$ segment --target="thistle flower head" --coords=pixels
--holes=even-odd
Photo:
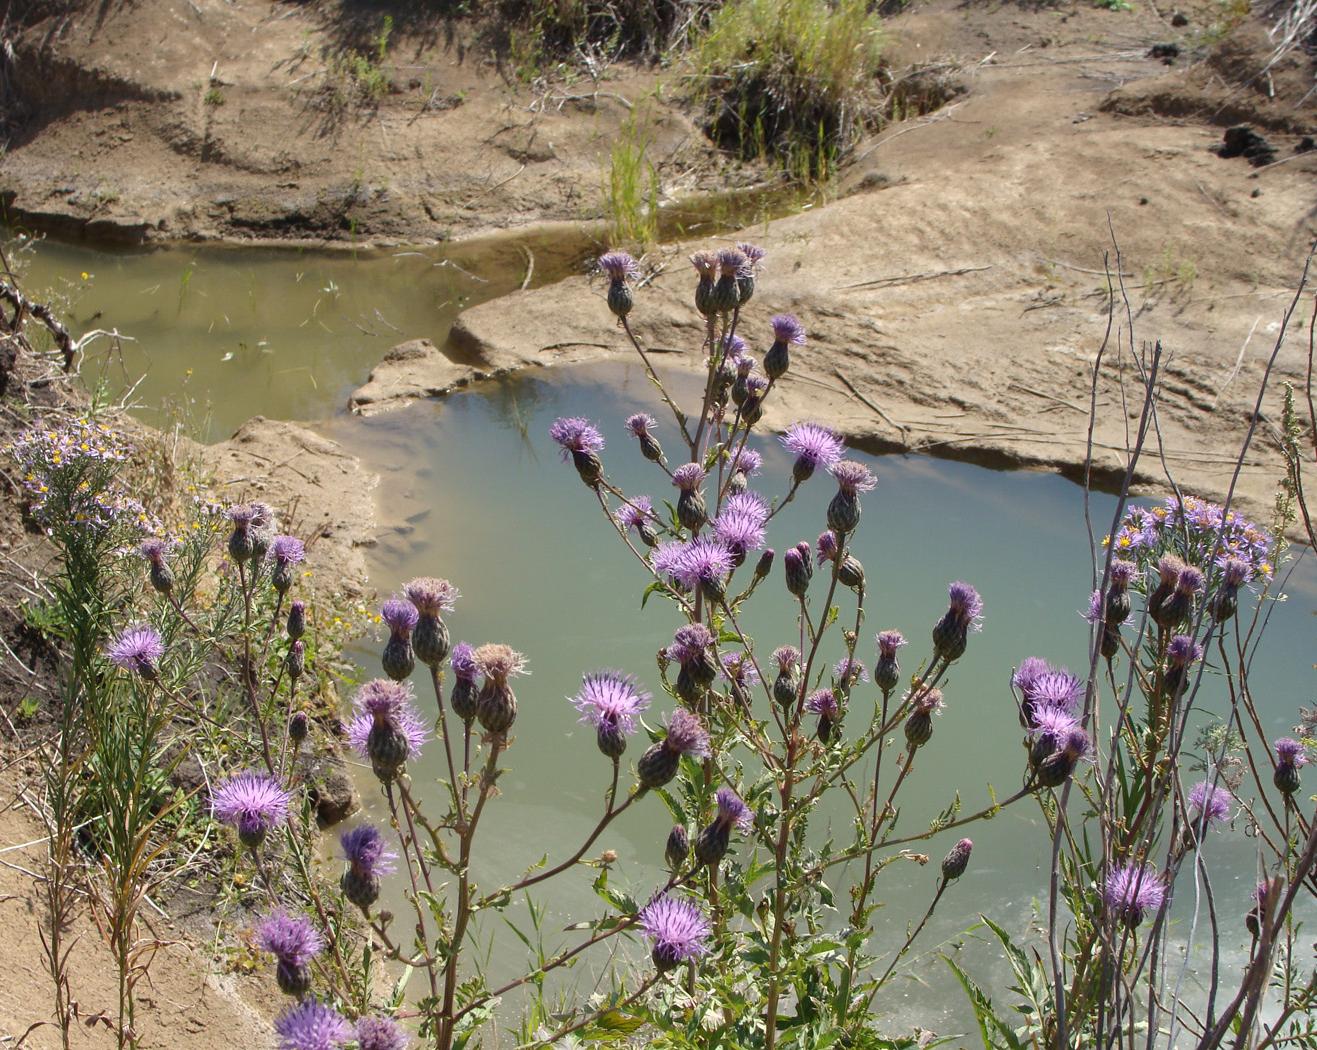
[[[747,352],[749,347],[745,339],[735,333],[730,333],[722,338],[722,348],[725,359],[730,364],[737,364]]]
[[[355,695],[353,715],[346,728],[346,736],[350,747],[364,758],[370,758],[368,747],[372,728],[377,725],[387,726],[403,735],[407,739],[409,756],[418,754],[428,739],[429,729],[414,707],[413,693],[410,684],[376,678],[360,687]]]
[[[624,529],[637,528],[644,522],[653,520],[653,506],[650,497],[643,495],[631,497],[615,511],[614,518],[618,525]]]
[[[1052,752],[1063,750],[1073,730],[1079,728],[1079,723],[1073,713],[1063,707],[1044,706],[1035,710],[1030,721],[1031,726],[1030,735],[1044,744]]]
[[[171,545],[165,540],[153,537],[142,541],[138,548],[140,555],[153,565],[162,565]]]
[[[1273,745],[1279,764],[1287,766],[1302,767],[1309,761],[1305,746],[1296,739],[1286,737],[1277,739]]]
[[[1053,672],[1051,665],[1041,657],[1028,657],[1023,660],[1012,676],[1012,685],[1028,698],[1031,694],[1034,684],[1041,675]]]
[[[780,439],[787,452],[811,469],[830,468],[841,459],[843,447],[841,439],[829,429],[815,423],[799,422],[790,425]]]
[[[950,881],[958,878],[964,874],[972,853],[973,843],[970,838],[962,838],[951,849],[944,858],[941,865],[941,871],[944,879]]]
[[[949,597],[949,612],[962,629],[980,630],[983,603],[976,589],[971,585],[961,580],[950,584],[948,589]]]
[[[653,416],[647,413],[636,413],[631,415],[626,419],[625,424],[630,431],[637,437],[647,436],[658,423]]]
[[[838,682],[848,685],[856,681],[868,684],[870,680],[869,672],[861,661],[853,657],[843,656],[836,664],[833,671],[834,676]]]
[[[708,279],[713,276],[717,268],[719,260],[717,255],[709,251],[698,251],[689,257],[698,274],[701,279]]]
[[[829,469],[833,477],[837,481],[840,491],[853,495],[858,492],[873,490],[877,482],[876,476],[864,465],[856,461],[842,460],[832,465]]]
[[[149,626],[139,625],[123,631],[107,650],[107,655],[111,662],[122,669],[140,674],[145,678],[154,678],[158,663],[164,653],[164,645],[160,634]]]
[[[755,373],[748,376],[745,381],[748,394],[755,396],[760,396],[768,389],[769,381],[765,376]],[[746,411],[749,412],[748,401]]]
[[[806,701],[806,709],[814,714],[834,720],[838,717],[840,710],[834,690],[827,688],[821,688],[810,694]]]
[[[769,513],[769,508],[763,498],[756,493],[749,491],[730,494],[723,502],[723,513],[729,513],[746,514],[755,518],[762,524],[766,523]]]
[[[1163,586],[1170,588],[1175,586],[1183,570],[1187,567],[1181,559],[1173,555],[1165,555],[1159,559],[1157,566],[1160,582]]]
[[[605,446],[604,438],[597,428],[587,419],[580,417],[560,417],[552,423],[549,429],[549,435],[554,442],[561,446],[565,460],[574,452],[599,453]]]
[[[737,650],[730,650],[723,653],[721,659],[723,676],[731,683],[742,686],[757,684],[760,680],[759,674],[747,653]]]
[[[1159,874],[1150,866],[1127,864],[1113,867],[1107,875],[1102,890],[1104,904],[1110,913],[1131,928],[1138,925],[1148,912],[1155,912],[1160,909],[1165,898],[1165,886]]]
[[[292,915],[281,909],[272,912],[262,919],[256,929],[256,942],[261,949],[275,955],[279,962],[296,967],[304,967],[324,948],[324,940],[309,919],[302,915]]]
[[[245,529],[257,523],[260,513],[257,505],[249,504],[239,504],[228,509],[225,513],[229,520],[239,529]]]
[[[1178,575],[1176,581],[1176,590],[1183,595],[1191,596],[1202,591],[1204,587],[1204,574],[1194,566],[1185,566]]]
[[[741,353],[736,360],[736,370],[739,377],[748,378],[757,366],[759,361],[751,354],[747,353]]]
[[[1205,817],[1208,824],[1225,820],[1229,814],[1230,803],[1233,799],[1231,792],[1224,787],[1215,785],[1208,780],[1204,780],[1195,784],[1188,793],[1188,805],[1194,812],[1194,823],[1198,824]]]
[[[212,811],[217,820],[235,828],[243,838],[257,839],[287,819],[292,795],[271,776],[249,771],[244,771],[229,777],[215,787],[212,794]]]
[[[298,537],[287,535],[276,536],[271,545],[268,554],[269,558],[277,563],[285,565],[292,565],[301,563],[305,558],[305,546]]]
[[[1205,649],[1191,637],[1186,635],[1175,635],[1167,646],[1167,657],[1170,664],[1177,668],[1185,668],[1191,663],[1202,659]]]
[[[896,630],[885,630],[876,635],[876,642],[881,660],[894,658],[898,649],[907,644],[901,633]]]
[[[716,254],[721,276],[726,277],[733,277],[747,275],[752,272],[749,261],[744,253],[737,248],[732,247],[720,249]]]
[[[458,589],[448,580],[434,577],[417,577],[403,586],[403,594],[415,607],[422,616],[438,616],[444,612],[450,612],[454,609],[456,601],[460,596]]]
[[[737,452],[732,462],[732,472],[744,474],[747,478],[759,475],[762,465],[762,455],[754,449],[745,446]]]
[[[279,1050],[337,1050],[353,1039],[354,1034],[351,1024],[336,1011],[312,997],[304,1000],[286,1009],[275,1018],[274,1027],[279,1039]]]
[[[921,686],[907,694],[907,698],[912,700],[915,709],[930,714],[940,711],[945,705],[942,691],[935,687],[927,687]]]
[[[639,925],[652,946],[655,957],[668,967],[702,956],[709,951],[707,942],[711,934],[710,924],[697,907],[688,901],[663,895],[649,902],[639,913]]]
[[[707,648],[713,644],[713,636],[709,629],[701,623],[683,625],[675,633],[673,642],[666,650],[668,658],[679,663],[686,663],[700,657]]]
[[[529,674],[527,657],[504,644],[490,643],[478,647],[474,652],[474,658],[477,665],[484,674],[499,685],[505,685],[509,676]]]
[[[779,647],[773,651],[772,658],[777,664],[781,672],[788,673],[798,666],[801,656],[800,650],[788,645]]]
[[[736,792],[729,787],[724,786],[718,789],[715,796],[717,808],[716,821],[729,828],[734,825],[743,832],[748,831],[753,824],[753,814]]]
[[[373,825],[364,824],[342,833],[339,838],[344,858],[358,875],[364,878],[376,877],[394,872],[397,853],[389,849],[383,834]]]
[[[767,256],[767,251],[761,247],[747,242],[740,242],[735,246],[742,254],[750,266],[757,268],[762,261]]]
[[[639,687],[635,676],[614,670],[605,670],[584,675],[581,690],[571,700],[581,714],[581,721],[597,727],[604,726],[615,727],[626,733],[634,733],[636,716],[650,704],[651,695]]]
[[[672,484],[684,492],[691,492],[697,490],[703,483],[706,477],[706,473],[698,463],[691,462],[679,467],[672,474]]]
[[[760,549],[765,543],[765,530],[763,521],[758,515],[750,511],[742,510],[724,509],[713,522],[714,534],[737,555],[744,556],[748,551]]]
[[[805,343],[806,335],[804,327],[794,315],[788,314],[779,314],[772,317],[770,321],[775,341],[799,345]]]
[[[722,580],[734,568],[734,556],[728,544],[716,536],[702,535],[684,544],[679,553],[672,569],[672,575],[685,587],[692,590],[702,584]]]
[[[817,539],[817,560],[820,565],[826,562],[834,560],[839,550],[838,540],[836,534],[830,530],[825,530]]]
[[[663,580],[675,580],[677,565],[685,548],[685,542],[678,540],[660,542],[654,549],[651,556],[651,565],[656,576]]]
[[[393,597],[385,601],[381,607],[380,616],[393,633],[407,636],[415,627],[419,619],[419,614],[415,605],[410,601],[404,598]]]
[[[411,1039],[406,1033],[393,1019],[381,1016],[360,1018],[356,1023],[355,1032],[357,1050],[406,1050],[411,1044]]]
[[[709,738],[698,716],[681,707],[673,712],[668,725],[665,742],[667,749],[673,752],[697,758],[710,757],[710,745]]]
[[[599,258],[597,263],[599,270],[605,274],[610,280],[619,281],[634,277],[638,274],[639,269],[635,260],[629,253],[622,251],[610,251]]]
[[[1253,575],[1252,566],[1245,560],[1236,556],[1224,555],[1218,561],[1222,574],[1221,581],[1223,586],[1229,589],[1236,590],[1251,580]]]
[[[453,648],[450,657],[450,665],[456,677],[469,681],[473,681],[480,675],[480,669],[475,657],[476,650],[468,642],[459,642]]]
[[[1085,683],[1065,668],[1057,670],[1049,670],[1036,676],[1025,693],[1026,698],[1039,707],[1053,707],[1075,713],[1078,704],[1085,691]]]

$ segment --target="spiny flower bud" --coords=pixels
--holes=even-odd
[[[949,882],[962,876],[966,870],[972,852],[973,844],[969,838],[963,838],[953,846],[942,861],[941,870],[943,878]]]
[[[294,567],[305,559],[305,547],[301,540],[293,536],[278,536],[273,540],[268,553],[273,565],[271,573],[271,582],[276,592],[283,596],[292,586],[294,575]]]
[[[291,643],[286,659],[286,668],[290,679],[294,682],[300,679],[305,670],[305,644],[300,639]]]
[[[303,600],[294,600],[291,604],[288,615],[286,629],[287,636],[292,640],[300,639],[304,635],[306,628],[306,606]]]
[[[240,504],[229,509],[226,514],[233,526],[227,545],[229,555],[235,562],[242,564],[252,558],[254,553],[253,526],[258,513],[253,506],[248,504]]]
[[[1277,757],[1277,765],[1273,779],[1276,788],[1284,794],[1291,795],[1298,791],[1301,786],[1300,768],[1309,762],[1305,747],[1300,741],[1288,737],[1276,740],[1273,746]]]
[[[674,825],[667,839],[665,847],[665,859],[669,867],[674,871],[679,871],[684,868],[690,854],[691,847],[688,833],[686,827],[682,825]]]
[[[753,575],[756,581],[761,580],[770,573],[774,559],[774,550],[770,548],[766,548],[761,554],[755,566]]]
[[[440,613],[452,610],[459,595],[458,591],[448,580],[429,577],[421,577],[408,582],[403,589],[404,596],[417,608],[419,619],[413,631],[412,644],[416,657],[435,671],[448,655],[450,644],[449,633]]]
[[[845,586],[854,590],[863,589],[865,581],[865,575],[862,563],[851,555],[847,553],[838,567],[838,581]]]
[[[790,363],[789,344],[799,345],[805,343],[805,332],[803,326],[792,314],[779,314],[771,319],[774,340],[764,359],[764,371],[772,379],[778,379],[788,371]]]
[[[637,775],[641,788],[654,789],[664,786],[675,777],[682,754],[703,758],[710,755],[709,737],[697,715],[679,708],[671,717],[665,738],[653,744],[641,757],[637,764]]]
[[[763,248],[746,242],[741,242],[736,245],[737,250],[742,254],[745,260],[745,266],[737,272],[737,286],[740,306],[743,306],[754,296],[756,277],[760,262],[767,254]]]
[[[884,693],[889,693],[899,683],[900,669],[896,654],[898,649],[906,644],[901,632],[894,630],[880,632],[876,637],[879,653],[879,657],[874,669],[874,681]]]
[[[508,682],[508,676],[526,673],[526,658],[504,644],[486,644],[475,650],[474,659],[486,676],[478,698],[476,715],[484,729],[491,734],[502,735],[510,729],[517,716],[517,700]]]
[[[911,750],[916,749],[926,744],[931,738],[933,731],[933,725],[930,713],[921,709],[916,709],[907,719],[904,725],[904,733]]]
[[[730,787],[720,787],[716,793],[717,811],[711,823],[700,832],[694,845],[695,858],[700,865],[716,866],[725,854],[729,845],[731,829],[734,825],[744,833],[750,829],[753,818],[750,810],[735,792]]]
[[[958,581],[949,585],[949,605],[947,611],[935,627],[932,636],[935,653],[949,663],[963,655],[967,646],[967,637],[969,630],[980,630],[983,604],[978,592],[968,583]]]
[[[298,711],[293,714],[289,721],[288,728],[289,738],[296,746],[303,742],[309,734],[309,718],[306,712]]]
[[[695,295],[696,310],[707,319],[717,313],[714,301],[714,277],[718,262],[717,256],[707,251],[700,251],[691,256],[690,260],[699,275]]]
[[[598,261],[599,269],[610,279],[607,300],[610,311],[620,319],[625,318],[633,306],[633,299],[631,290],[627,283],[628,279],[634,277],[638,271],[635,260],[626,252],[615,251],[606,253]]]
[[[474,657],[474,648],[465,642],[459,642],[452,650],[450,661],[454,674],[454,683],[450,695],[450,704],[455,714],[469,726],[476,716],[479,692],[477,681],[480,673]]]
[[[168,549],[167,543],[161,539],[151,538],[142,542],[139,548],[140,553],[149,561],[149,580],[153,588],[159,593],[168,595],[172,590],[175,575],[165,559]]]
[[[390,629],[390,637],[384,648],[381,659],[383,669],[386,675],[395,681],[402,681],[409,677],[415,666],[415,656],[411,639],[412,632],[418,621],[419,615],[415,607],[410,601],[400,598],[391,598],[384,603],[381,609],[381,617]]]
[[[740,305],[740,292],[738,286],[738,277],[744,272],[748,271],[748,263],[743,253],[734,248],[724,248],[717,253],[719,276],[715,284],[712,295],[712,304],[716,313],[730,313]]]
[[[808,568],[809,564],[808,555],[802,557],[801,551],[793,547],[785,552],[783,562],[787,589],[793,595],[799,598],[804,597],[808,589],[811,577]]]
[[[549,428],[549,435],[562,449],[564,459],[570,458],[583,483],[595,489],[603,479],[603,466],[597,454],[606,446],[602,434],[588,420],[581,417],[564,417],[556,420]]]
[[[792,646],[782,646],[775,650],[772,655],[778,666],[778,672],[773,685],[773,697],[778,704],[784,707],[789,707],[797,701],[800,689],[800,652]]]
[[[859,493],[872,490],[876,484],[876,478],[868,468],[857,462],[845,460],[833,464],[829,471],[838,483],[838,491],[829,504],[827,512],[828,527],[841,538],[845,534],[852,532],[858,525],[861,514]]]

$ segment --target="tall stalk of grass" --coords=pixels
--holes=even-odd
[[[611,150],[604,202],[610,241],[643,253],[658,241],[660,181],[657,171],[648,158],[648,140],[633,117],[625,126]]]

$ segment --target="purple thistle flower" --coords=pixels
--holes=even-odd
[[[670,897],[665,894],[649,902],[639,913],[638,922],[644,934],[651,944],[654,961],[661,970],[671,969],[684,962],[705,955],[709,950],[707,941],[712,931],[708,921],[695,905],[687,901]]]
[[[683,625],[675,633],[673,643],[665,650],[668,658],[679,663],[687,663],[700,658],[708,647],[713,644],[713,635],[707,627],[700,623]]]
[[[854,681],[862,682],[867,684],[870,680],[869,672],[861,661],[852,657],[843,656],[834,667],[834,676],[840,684],[848,686]]]
[[[735,246],[744,256],[748,264],[752,267],[757,267],[767,255],[767,251],[761,247],[747,242],[740,242]]]
[[[1224,555],[1217,561],[1222,570],[1222,586],[1236,590],[1251,580],[1253,574],[1251,566],[1246,560],[1230,555]]]
[[[106,652],[111,662],[122,669],[139,674],[143,678],[149,681],[156,679],[158,663],[164,653],[164,645],[160,634],[149,626],[141,625],[124,630]]]
[[[637,437],[647,436],[658,423],[653,416],[647,413],[634,413],[626,419],[625,424],[630,431]]]
[[[403,586],[403,594],[422,616],[438,616],[441,612],[452,612],[460,595],[459,591],[449,580],[431,577],[420,577],[412,580]]]
[[[1192,637],[1184,635],[1177,635],[1172,638],[1167,648],[1167,658],[1172,667],[1185,668],[1191,663],[1202,659],[1204,652],[1203,646],[1196,643]]]
[[[450,657],[450,665],[456,677],[469,681],[473,681],[479,676],[480,671],[474,657],[475,649],[467,642],[458,642],[453,648]]]
[[[769,381],[767,377],[755,373],[750,375],[746,379],[746,387],[749,396],[760,396],[768,389]],[[749,411],[749,399],[747,399],[745,411]]]
[[[1188,805],[1194,812],[1193,824],[1200,827],[1205,820],[1208,825],[1218,821],[1223,821],[1228,817],[1230,804],[1233,799],[1231,792],[1226,788],[1214,785],[1208,779],[1193,785],[1188,794]]]
[[[719,584],[733,568],[734,556],[728,544],[716,537],[700,536],[684,545],[677,557],[672,573],[681,584],[688,589],[693,590],[702,584],[707,585]]]
[[[898,649],[907,644],[901,633],[896,630],[886,630],[876,635],[876,643],[879,650],[880,658],[885,659],[894,658]]]
[[[760,549],[765,543],[765,530],[763,520],[751,511],[726,509],[713,521],[714,534],[739,558],[744,558],[748,551]]]
[[[1104,882],[1102,890],[1103,901],[1109,913],[1130,928],[1138,926],[1144,919],[1145,913],[1158,911],[1165,900],[1165,886],[1159,874],[1151,867],[1144,865],[1119,865],[1110,870]]]
[[[324,948],[324,940],[309,919],[302,915],[291,915],[280,908],[264,917],[256,928],[256,942],[261,949],[276,956],[280,964],[298,968],[304,967]]]
[[[725,786],[718,789],[715,796],[717,808],[716,822],[728,828],[734,825],[743,833],[749,831],[753,823],[753,813],[733,789]]]
[[[1030,687],[1025,693],[1026,702],[1030,701],[1039,708],[1052,707],[1075,713],[1080,699],[1085,691],[1085,683],[1065,668],[1058,670],[1049,670],[1038,675],[1032,681]]]
[[[777,663],[780,670],[786,674],[799,663],[801,656],[800,650],[788,645],[779,647],[772,652],[772,659]]]
[[[163,565],[164,559],[170,550],[170,545],[167,541],[157,538],[149,538],[141,542],[138,549],[141,556],[153,565],[158,566]]]
[[[835,721],[839,717],[840,710],[834,690],[827,688],[822,688],[810,694],[806,701],[806,709],[812,713]]]
[[[1135,563],[1129,561],[1117,559],[1112,561],[1110,569],[1110,579],[1113,587],[1122,590],[1127,589],[1137,574],[1137,567]]]
[[[748,654],[741,651],[728,651],[723,653],[721,659],[723,676],[731,683],[740,686],[754,685],[760,682],[760,676]]]
[[[624,529],[638,528],[643,522],[651,521],[653,517],[653,506],[650,497],[643,495],[629,497],[628,502],[622,504],[614,513],[614,518],[618,525]]]
[[[212,792],[212,812],[217,820],[235,828],[244,844],[254,848],[261,843],[268,831],[287,820],[292,796],[273,777],[260,773],[245,771],[234,775],[221,782]]]
[[[788,314],[779,314],[772,317],[770,322],[775,340],[785,343],[800,345],[805,343],[806,335],[804,327],[794,315]]]
[[[236,526],[240,528],[246,528],[256,523],[260,513],[257,505],[251,504],[239,504],[228,509],[225,513],[229,520]]]
[[[730,494],[723,503],[723,513],[730,513],[743,514],[754,517],[762,524],[766,523],[769,515],[769,508],[763,498],[756,493],[748,491]]]
[[[692,462],[677,468],[672,474],[672,484],[685,492],[692,492],[699,488],[705,480],[706,474],[702,467],[697,463]]]
[[[344,856],[354,872],[361,878],[374,878],[394,872],[397,853],[389,849],[383,834],[374,825],[364,824],[340,834],[340,843]]]
[[[411,1039],[401,1027],[390,1017],[362,1017],[357,1021],[355,1030],[357,1050],[406,1050],[411,1044]]]
[[[268,557],[275,562],[285,565],[300,564],[305,558],[305,546],[298,537],[283,535],[275,538],[270,546]]]
[[[1012,676],[1012,685],[1027,697],[1032,691],[1034,683],[1040,675],[1049,673],[1053,670],[1048,662],[1040,657],[1029,657],[1024,659]]]
[[[830,468],[840,460],[843,448],[841,439],[830,429],[814,423],[800,422],[790,425],[780,439],[786,451],[795,458],[797,476],[803,469],[805,479],[818,468]]]
[[[962,630],[966,629],[981,630],[981,620],[983,605],[981,598],[974,587],[962,580],[949,584],[949,610]]]
[[[605,726],[614,727],[628,734],[634,732],[636,716],[649,705],[652,695],[638,687],[636,676],[613,670],[606,670],[584,675],[581,691],[571,701],[581,713],[581,721],[597,728]]]
[[[1175,586],[1177,591],[1184,596],[1191,596],[1202,591],[1204,587],[1204,576],[1200,570],[1192,566],[1185,566],[1178,575]]]
[[[353,716],[347,726],[346,735],[350,747],[364,758],[370,759],[368,744],[372,728],[377,725],[386,726],[402,735],[407,740],[409,757],[417,755],[428,739],[429,729],[413,706],[413,694],[410,684],[376,678],[360,687],[355,695]]]
[[[599,257],[597,266],[611,281],[621,281],[638,275],[639,269],[635,260],[629,253],[622,251],[611,251]]]
[[[862,491],[870,491],[876,486],[877,480],[875,475],[864,465],[855,461],[844,460],[836,463],[830,468],[830,472],[838,484],[840,490],[848,495],[852,495]]]
[[[1088,623],[1092,624],[1100,622],[1104,616],[1105,605],[1101,589],[1092,590],[1087,609],[1079,611]]]
[[[748,349],[748,342],[738,334],[729,334],[723,338],[722,347],[726,361],[733,364],[739,361]]]
[[[1307,764],[1309,760],[1305,746],[1296,739],[1286,737],[1277,739],[1273,745],[1279,764],[1286,766],[1301,767]]]
[[[721,276],[730,277],[747,275],[752,272],[749,261],[744,253],[737,248],[723,248],[716,253]]]
[[[549,437],[562,447],[564,461],[574,452],[599,453],[605,446],[604,438],[597,428],[588,420],[582,417],[560,417],[549,427]]]
[[[758,362],[754,356],[748,353],[741,353],[736,360],[736,368],[738,376],[748,378],[757,366]]]
[[[668,725],[665,741],[665,746],[669,751],[697,758],[706,758],[711,754],[709,738],[698,716],[681,707],[673,712]]]
[[[415,627],[419,619],[419,614],[415,605],[410,601],[404,598],[394,597],[387,600],[382,605],[380,615],[393,634],[406,638]]]
[[[820,565],[826,562],[834,560],[839,550],[836,534],[830,530],[825,530],[817,539],[817,561]]]
[[[275,1019],[274,1026],[279,1038],[279,1050],[337,1050],[354,1038],[353,1027],[335,1010],[312,997],[286,1009]]]
[[[754,449],[746,447],[739,450],[733,460],[732,473],[740,473],[748,477],[759,475],[762,465],[762,455]]]
[[[661,543],[652,550],[651,563],[655,575],[664,580],[675,580],[677,565],[685,548],[685,542],[678,540],[669,540]]]

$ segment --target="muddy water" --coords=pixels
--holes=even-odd
[[[529,655],[533,673],[517,688],[521,711],[499,798],[487,811],[487,847],[476,874],[489,885],[540,861],[569,855],[594,825],[609,768],[568,702],[584,671],[616,666],[635,673],[659,696],[654,655],[679,623],[670,607],[656,601],[640,609],[644,572],[613,536],[596,503],[545,436],[555,416],[581,414],[598,420],[609,442],[604,458],[611,477],[627,491],[670,497],[670,484],[632,446],[620,421],[633,409],[654,408],[651,390],[639,368],[616,366],[500,383],[393,414],[333,425],[331,431],[384,475],[384,504],[396,508],[402,528],[372,554],[372,579],[382,592],[417,574],[444,575],[458,584],[464,595],[450,621],[455,639],[504,641]],[[1006,473],[919,458],[861,457],[880,475],[879,489],[867,496],[855,551],[867,568],[871,588],[859,654],[871,662],[875,631],[897,626],[912,642],[903,652],[907,670],[928,654],[930,628],[945,607],[947,581],[966,578],[983,592],[987,617],[946,685],[947,708],[901,794],[904,828],[916,832],[958,796],[967,813],[1019,786],[1024,754],[1007,680],[1022,657],[1035,654],[1074,667],[1084,666],[1088,627],[1079,614],[1089,589],[1082,492],[1059,477]],[[967,831],[976,842],[971,870],[947,894],[916,949],[961,952],[989,985],[1003,979],[998,951],[970,930],[981,912],[1022,931],[1047,893],[1048,836],[1035,806],[1022,803]],[[1291,602],[1277,607],[1253,673],[1270,732],[1287,732],[1300,698],[1311,697],[1312,671],[1293,653],[1310,651],[1317,574],[1305,563],[1290,581]],[[662,880],[661,855],[670,820],[658,799],[647,799],[608,830],[592,853],[615,848],[621,859],[611,881],[643,898]],[[875,943],[894,947],[929,901],[950,834],[924,846],[934,863],[894,865],[879,884]],[[943,965],[931,954],[911,967],[920,979],[898,979],[879,1010],[938,1027],[965,1021],[964,1001]],[[1215,836],[1208,847],[1219,908],[1242,914],[1256,863],[1249,841],[1238,830]],[[772,524],[769,543],[779,550],[820,533],[831,485],[818,478]],[[745,619],[763,652],[793,641],[792,606],[776,572]],[[551,932],[600,912],[587,870],[557,880],[543,896]],[[781,497],[791,464],[770,439],[759,491]],[[523,954],[515,940],[493,927],[496,973]],[[845,807],[835,804],[818,812],[819,829],[849,834]],[[440,777],[441,749],[434,747],[421,762],[420,780]],[[1219,712],[1223,691],[1208,679],[1200,703]],[[1094,520],[1109,522],[1114,498],[1093,497]],[[836,871],[831,883],[844,909],[848,878]],[[367,645],[360,658],[370,673],[378,673],[377,652]],[[870,706],[877,693],[860,687],[852,703]],[[671,710],[672,700],[660,698],[652,711],[655,720]],[[836,637],[823,653],[831,662],[843,653]],[[433,711],[430,684],[417,680],[418,692]],[[1241,923],[1230,922],[1230,937],[1245,937]]]

